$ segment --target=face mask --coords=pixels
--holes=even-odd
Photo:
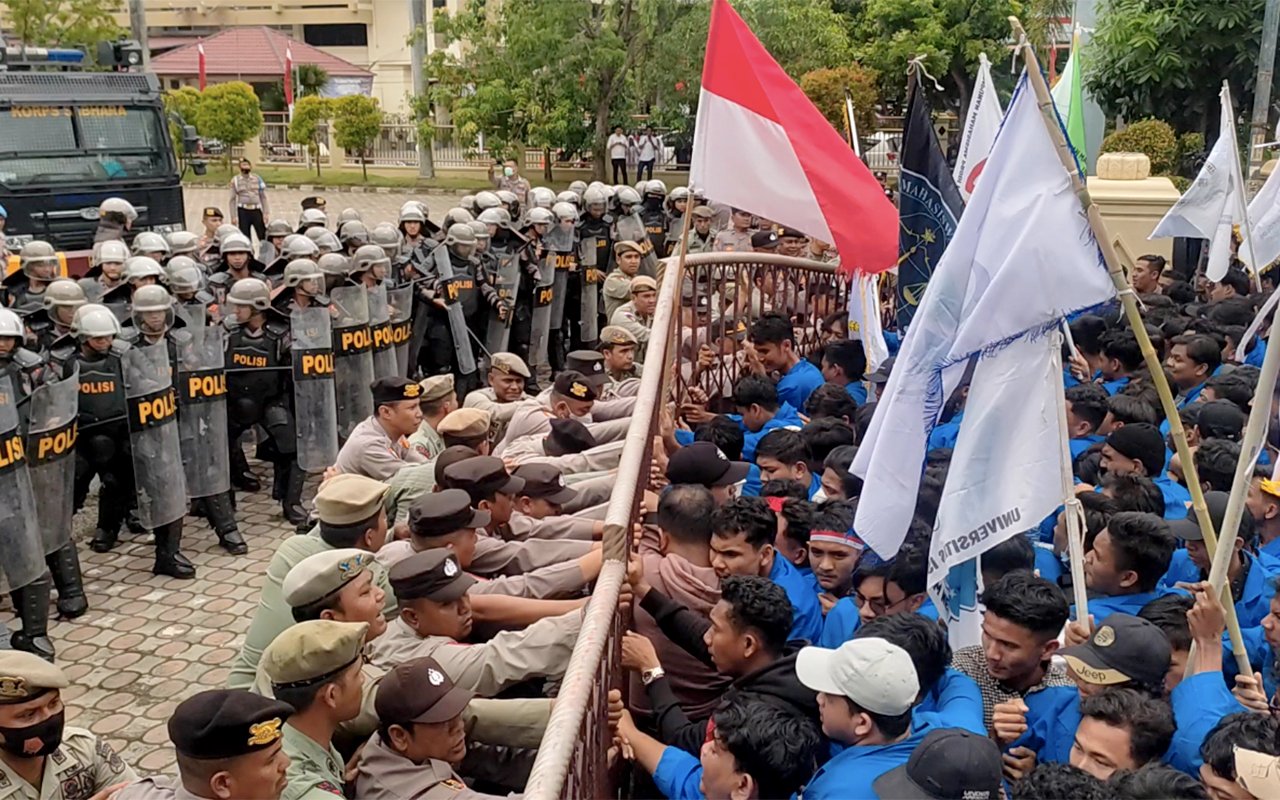
[[[251,172],[251,168],[245,167],[241,167],[241,170],[242,174],[248,174]]]
[[[514,169],[509,167],[504,167],[503,172],[506,177],[510,177],[514,175]]]
[[[41,722],[25,727],[0,727],[0,749],[21,757],[33,757],[50,755],[62,742],[65,720],[65,712],[61,711]]]
[[[817,490],[811,499],[812,503],[822,503],[828,500],[826,493],[821,487],[818,491]]]

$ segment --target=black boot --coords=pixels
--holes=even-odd
[[[273,475],[272,498],[277,501],[283,501],[287,495],[290,470],[288,466],[289,461],[278,456],[274,462]]]
[[[118,542],[119,530],[118,528],[111,529],[99,527],[95,530],[90,546],[91,550],[98,553],[106,553],[112,550]]]
[[[238,529],[237,523],[231,503],[231,492],[221,494],[204,498],[204,502],[210,523],[218,539],[220,546],[229,553],[235,555],[248,553],[248,547]]]
[[[31,653],[52,662],[55,656],[54,648],[48,637],[48,625],[50,590],[50,580],[46,577],[10,593],[17,612],[23,624],[22,630],[11,634],[10,646],[14,649]]]
[[[308,514],[302,506],[301,498],[306,474],[298,464],[296,460],[277,462],[276,469],[286,474],[287,478],[284,489],[284,495],[281,501],[282,511],[287,521],[296,526],[301,524],[307,520]]]
[[[195,566],[179,551],[182,532],[182,519],[154,530],[156,555],[153,573],[157,575],[164,575],[179,579],[193,579],[196,575]]]
[[[232,486],[243,491],[252,492],[260,491],[261,484],[251,471],[242,447],[237,443],[233,443],[230,449],[230,475]]]
[[[75,543],[69,543],[46,557],[46,561],[50,570],[54,584],[57,590],[57,607],[59,615],[65,619],[73,619],[82,615],[88,610],[88,602],[84,590],[82,574]]]

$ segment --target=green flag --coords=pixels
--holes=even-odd
[[[1082,172],[1087,168],[1088,156],[1085,132],[1082,78],[1083,68],[1081,61],[1080,36],[1078,29],[1073,35],[1072,45],[1069,58],[1058,81],[1052,90],[1051,94],[1058,112],[1065,126],[1068,140],[1076,156],[1078,165]]]

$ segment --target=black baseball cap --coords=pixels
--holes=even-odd
[[[1203,534],[1193,511],[1188,506],[1188,515],[1183,519],[1168,521],[1170,532],[1177,538],[1184,541],[1203,541]],[[1229,494],[1222,491],[1211,491],[1203,494],[1207,510],[1215,530],[1221,535]],[[1255,531],[1255,523],[1250,513],[1242,513],[1236,535],[1247,544],[1253,539]]]
[[[544,499],[555,505],[562,505],[578,497],[578,492],[566,485],[560,469],[550,464],[532,463],[522,465],[516,468],[513,475],[524,480],[524,487],[518,494],[535,499]]]
[[[1058,650],[1069,666],[1084,682],[1097,685],[1114,685],[1134,681],[1152,686],[1162,685],[1171,657],[1171,645],[1161,629],[1148,620],[1128,614],[1114,613],[1103,619],[1087,642]]]
[[[883,800],[997,800],[1001,797],[1002,763],[1000,750],[992,740],[963,729],[950,728],[931,731],[913,751],[907,763],[880,776],[873,784],[876,795]]]
[[[555,457],[579,453],[597,446],[597,442],[591,432],[582,422],[572,419],[552,419],[551,424],[551,430],[544,439],[543,448],[546,455]]]
[[[865,380],[873,383],[882,385],[887,383],[889,379],[895,360],[895,356],[890,356],[884,360],[876,370],[868,373],[864,376]]]
[[[1214,400],[1199,404],[1195,424],[1199,430],[1201,438],[1220,438],[1239,442],[1247,420],[1245,413],[1229,400]]]
[[[746,479],[750,469],[750,464],[746,462],[730,461],[724,453],[712,442],[694,442],[693,444],[680,448],[669,459],[666,475],[671,484],[698,484],[709,487],[726,486]]]

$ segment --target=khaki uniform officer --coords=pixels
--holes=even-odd
[[[576,489],[567,485],[560,469],[550,464],[540,463],[528,463],[515,468],[513,475],[524,480],[524,488],[517,493],[515,510],[510,518],[507,529],[509,538],[517,540],[536,539],[568,539],[589,540],[599,538],[603,533],[603,522],[564,514],[563,505],[576,501],[580,495]]]
[[[0,726],[7,734],[0,743],[0,798],[18,800],[85,800],[107,788],[137,780],[137,776],[106,742],[86,729],[66,726],[60,690],[69,686],[69,680],[60,668],[30,653],[10,650],[0,652]]]
[[[283,725],[294,710],[282,702],[242,690],[207,690],[194,695],[178,705],[168,723],[168,733],[177,753],[179,779],[146,778],[125,787],[112,800],[213,800],[224,797],[243,798],[277,798],[284,789],[289,760],[283,751]]]
[[[264,650],[277,636],[296,622],[283,595],[283,583],[292,568],[311,555],[343,547],[354,547],[370,553],[376,552],[385,542],[387,525],[383,504],[388,488],[385,484],[360,475],[340,474],[322,483],[315,499],[315,508],[320,520],[319,526],[308,534],[291,536],[281,543],[268,565],[265,583],[239,655],[232,666],[228,682],[230,688],[248,688],[253,685],[258,665]],[[395,602],[384,570],[378,566],[373,573],[373,582],[385,593],[384,614],[389,617],[395,615]]]
[[[467,393],[462,407],[482,409],[491,413],[494,427],[494,441],[500,441],[507,425],[520,403],[530,400],[532,396],[525,393],[526,382],[531,376],[530,370],[522,359],[512,353],[501,352],[493,354],[488,375],[489,386]]]
[[[629,423],[636,401],[635,397],[616,397],[605,392],[610,383],[603,354],[594,350],[579,350],[569,352],[566,357],[565,370],[580,371],[599,398],[592,408],[591,414],[593,422],[624,420]],[[545,393],[538,398],[544,399]]]
[[[521,631],[502,631],[484,644],[469,645],[460,643],[471,633],[472,622],[468,590],[477,582],[461,568],[456,555],[446,549],[432,549],[404,559],[392,568],[391,578],[400,604],[400,617],[391,624],[387,633],[375,640],[370,650],[373,662],[387,669],[423,656],[435,657],[447,674],[460,685],[480,695],[490,697],[522,681],[540,677],[562,677],[581,626],[582,613],[578,611],[539,620]]]
[[[637,275],[644,252],[644,247],[637,242],[622,240],[614,243],[613,250],[618,269],[611,271],[601,287],[604,295],[606,320],[611,319],[618,308],[630,300],[632,279]]]
[[[375,414],[357,425],[340,451],[335,465],[339,472],[361,474],[384,482],[405,465],[423,463],[427,458],[410,446],[407,438],[418,430],[422,415],[419,405],[422,389],[418,384],[401,377],[389,377],[376,380],[372,386]]]
[[[657,285],[654,279],[644,276],[638,276],[630,283],[630,301],[618,307],[609,318],[609,325],[621,327],[628,331],[637,341],[636,358],[643,360],[654,319],[652,312],[642,315],[637,309],[636,295],[646,292],[657,293]]]
[[[438,431],[438,427],[448,414],[458,408],[453,374],[432,375],[420,382],[421,392],[420,403],[423,419],[417,431],[409,437],[409,444],[428,461],[439,455],[447,446]]]
[[[604,394],[615,397],[633,397],[638,394],[643,365],[634,359],[639,340],[629,331],[621,326],[608,325],[602,330],[599,347],[604,357],[605,370],[608,380],[604,388]]]
[[[356,764],[355,795],[365,800],[446,800],[452,798],[475,800],[493,797],[470,790],[453,768],[465,755],[468,748],[461,715],[474,694],[455,685],[441,665],[432,658],[421,658],[398,666],[387,674],[377,693],[377,711],[386,735],[376,734],[362,750]]]
[[[344,762],[331,741],[339,724],[355,717],[360,711],[362,683],[362,650],[369,625],[365,623],[350,623],[327,620],[311,620],[293,626],[278,636],[263,654],[263,665],[275,698],[292,706],[295,711],[283,728],[283,748],[290,761],[286,777],[288,785],[280,800],[331,800],[332,796],[343,797]]]
[[[502,456],[506,447],[525,436],[544,436],[551,428],[551,421],[556,418],[573,418],[585,424],[593,422],[591,412],[598,395],[581,372],[566,370],[557,375],[545,400],[537,400],[524,404],[514,413],[503,438],[493,449],[493,455]]]

